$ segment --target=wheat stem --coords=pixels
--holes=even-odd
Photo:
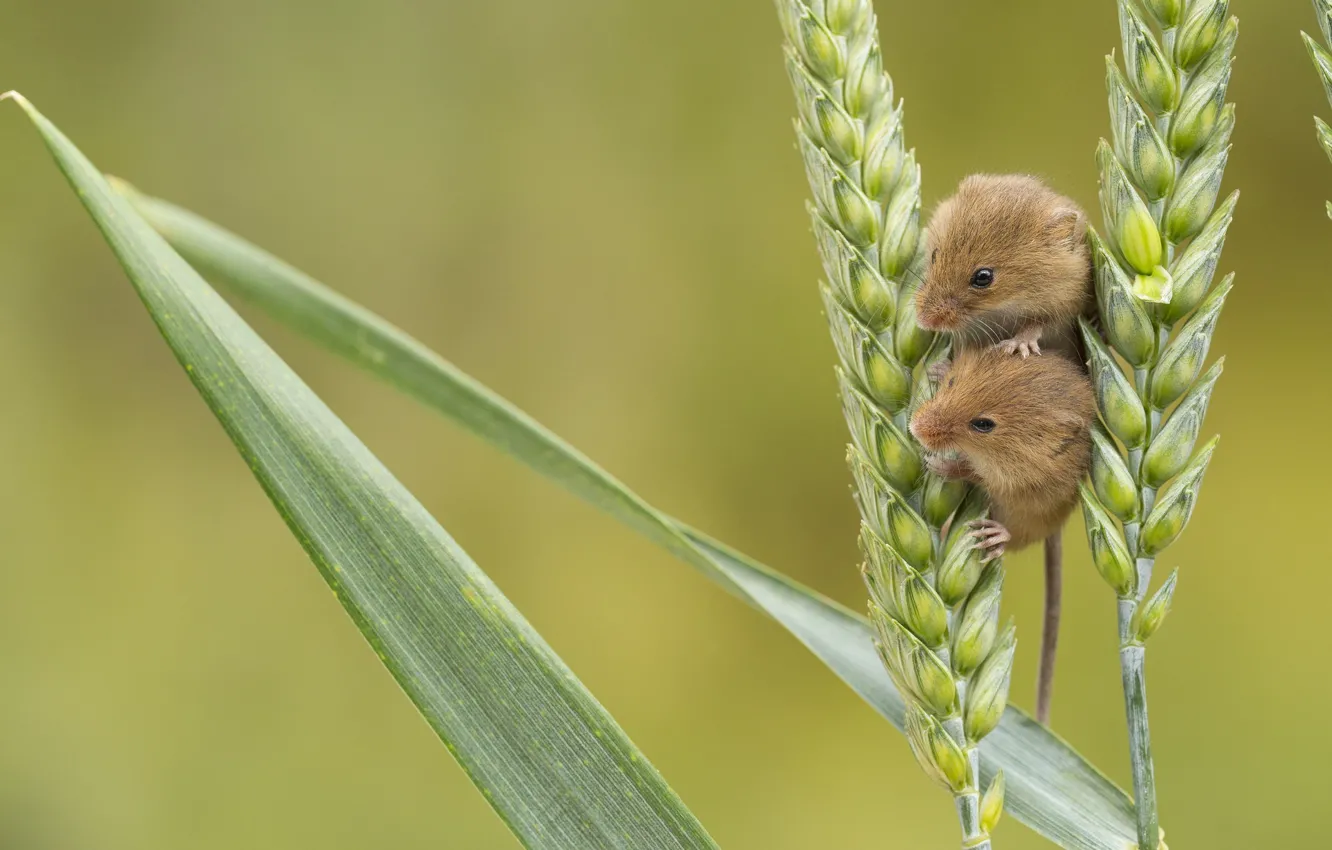
[[[871,597],[870,612],[883,665],[907,701],[906,735],[924,771],[954,794],[964,848],[991,848],[990,833],[1002,809],[1003,782],[997,777],[981,797],[978,747],[998,722],[1006,704],[1015,640],[1012,626],[1000,631],[997,618],[1004,568],[997,562],[982,566],[965,523],[985,515],[984,497],[926,472],[921,449],[908,434],[909,412],[934,390],[925,376],[928,364],[946,355],[946,346],[916,324],[911,281],[919,279],[921,265],[920,170],[903,137],[903,111],[883,70],[872,0],[776,0],[786,42],[786,65],[797,103],[797,140],[814,200],[810,212],[827,282],[820,288],[839,363],[837,373],[852,442],[848,456],[862,518],[863,575]]]

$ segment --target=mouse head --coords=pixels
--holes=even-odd
[[[926,241],[928,265],[916,297],[918,320],[924,328],[980,338],[997,329],[996,321],[1017,321],[1078,315],[1090,288],[1090,253],[1085,241],[1086,217],[1072,201],[1055,193],[1037,178],[1023,175],[974,175],[963,180],[956,194],[941,204],[929,224]]]
[[[1044,470],[1064,464],[1060,457],[1073,449],[1084,452],[1095,411],[1093,392],[1089,379],[1077,363],[1054,354],[1023,358],[992,348],[975,348],[959,353],[935,396],[917,409],[910,422],[910,432],[930,451],[956,450],[962,452],[984,477],[1018,479],[1040,476]]]

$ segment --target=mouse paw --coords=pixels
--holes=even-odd
[[[930,365],[926,371],[926,375],[930,381],[936,383],[941,383],[946,376],[952,365],[951,360],[944,359],[936,362]]]
[[[926,466],[929,471],[940,478],[952,480],[959,479],[969,479],[973,473],[972,469],[965,459],[932,453],[926,456]]]
[[[972,529],[971,536],[977,540],[977,547],[985,552],[982,563],[987,563],[1003,556],[1006,550],[1006,544],[1011,541],[1011,534],[1003,524],[993,520],[987,519],[968,522],[968,528]]]
[[[995,346],[1008,355],[1019,354],[1025,359],[1033,355],[1041,356],[1042,352],[1038,342],[1034,341],[1027,342],[1016,339],[1010,339],[1000,343]]]
[[[1008,355],[1019,354],[1025,359],[1033,355],[1040,356],[1042,352],[1039,343],[1041,332],[1040,328],[1023,329],[1012,338],[999,343],[995,346]]]

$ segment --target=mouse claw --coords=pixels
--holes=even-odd
[[[929,453],[925,458],[927,469],[936,476],[949,480],[960,480],[970,478],[973,474],[970,465],[962,458],[949,457],[938,453]]]
[[[1019,331],[1013,338],[998,343],[994,346],[1009,355],[1019,354],[1024,360],[1033,355],[1039,356],[1043,353],[1039,344],[1040,328]]]
[[[992,519],[969,521],[970,534],[977,542],[977,548],[984,550],[986,554],[982,559],[982,563],[987,563],[1002,556],[1006,550],[1006,544],[1011,541],[1011,534],[1003,524]]]
[[[1033,340],[1029,341],[1017,339],[1009,339],[995,345],[999,350],[1008,355],[1019,354],[1024,360],[1033,355],[1039,356],[1043,353],[1038,342]]]
[[[978,544],[984,548],[1005,544],[1011,540],[1011,536],[1007,530],[1001,526],[996,529],[981,529],[970,532],[971,536],[978,541]]]

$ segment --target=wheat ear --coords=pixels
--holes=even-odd
[[[1301,33],[1330,103],[1332,103],[1332,53],[1306,32]],[[1332,45],[1332,0],[1313,0],[1314,9],[1325,44]],[[1316,132],[1320,145],[1332,160],[1332,128],[1320,118],[1314,117]],[[1327,214],[1332,218],[1332,202],[1327,202]]]
[[[978,748],[1006,708],[1015,641],[1012,625],[1000,630],[998,615],[1004,572],[1000,561],[982,564],[967,523],[985,515],[985,498],[962,483],[939,479],[925,469],[921,449],[908,434],[909,411],[933,390],[925,375],[928,364],[946,355],[946,344],[917,326],[911,281],[918,279],[921,261],[920,170],[903,137],[903,111],[883,68],[871,0],[776,0],[786,40],[786,64],[797,102],[797,140],[815,202],[809,208],[827,282],[820,288],[839,362],[837,376],[852,441],[848,456],[862,518],[860,541],[878,650],[889,675],[908,702],[905,732],[924,771],[954,794],[965,848],[991,848],[990,834],[1002,811],[1004,782],[1000,774],[981,795]]]
[[[1107,78],[1113,142],[1101,141],[1097,154],[1106,237],[1091,233],[1097,299],[1104,337],[1082,324],[1103,427],[1094,434],[1091,485],[1081,492],[1093,562],[1117,595],[1120,653],[1140,847],[1156,848],[1160,838],[1144,674],[1145,644],[1167,614],[1176,588],[1176,572],[1148,599],[1155,558],[1180,535],[1190,518],[1217,438],[1194,452],[1208,403],[1223,366],[1219,361],[1199,379],[1233,275],[1212,288],[1212,281],[1239,193],[1215,208],[1235,120],[1234,106],[1224,104],[1238,31],[1238,20],[1229,16],[1229,0],[1143,0],[1145,16],[1126,0],[1119,0],[1124,72],[1107,56]]]

